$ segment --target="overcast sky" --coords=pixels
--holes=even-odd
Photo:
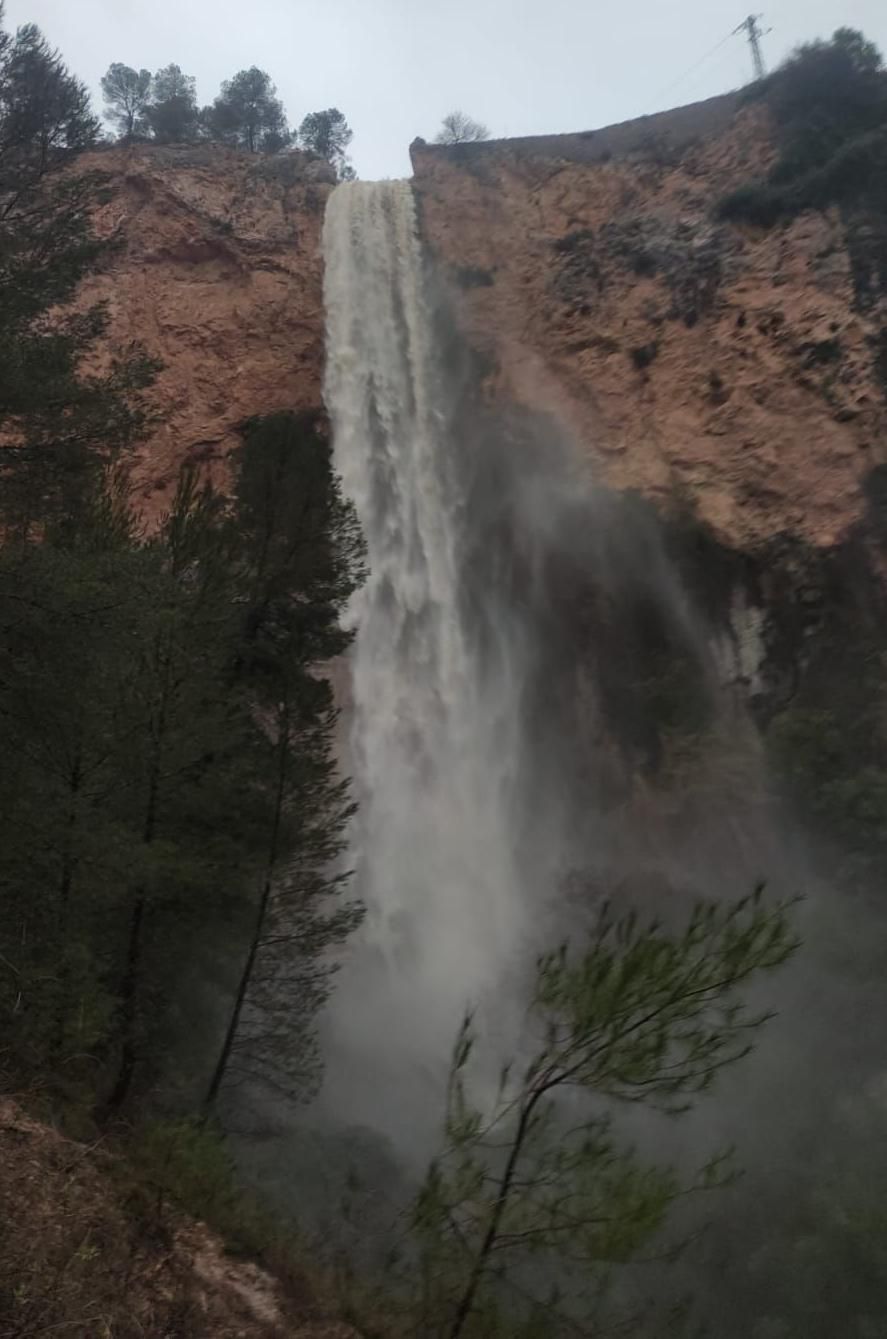
[[[308,111],[335,105],[344,111],[355,131],[352,153],[359,176],[368,179],[409,174],[408,144],[417,134],[432,139],[443,115],[457,106],[488,125],[495,137],[590,129],[720,93],[748,81],[752,65],[744,38],[727,36],[747,13],[742,0],[412,0],[6,0],[9,25],[35,20],[94,91],[100,107],[99,79],[112,60],[153,70],[174,61],[197,78],[200,102],[211,101],[222,79],[253,63],[270,72],[294,124]],[[759,0],[764,8],[765,54],[771,65],[800,41],[829,34],[843,23],[860,28],[887,53],[887,2],[883,0]]]

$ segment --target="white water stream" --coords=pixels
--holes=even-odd
[[[509,800],[517,753],[520,677],[507,647],[494,666],[481,663],[480,643],[503,645],[503,632],[480,639],[469,618],[461,559],[467,518],[455,444],[449,438],[445,378],[440,366],[411,189],[405,182],[342,184],[329,200],[324,231],[327,358],[326,399],[333,426],[335,463],[365,531],[370,577],[349,611],[357,632],[352,654],[349,766],[360,808],[351,841],[356,893],[368,904],[367,921],[337,981],[331,1012],[327,1093],[355,1119],[401,1132],[417,1075],[438,1073],[465,1006],[494,991],[521,935],[522,917]]]

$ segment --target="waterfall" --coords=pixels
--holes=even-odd
[[[521,933],[514,836],[509,801],[517,751],[519,682],[503,629],[480,630],[463,563],[466,526],[471,524],[456,444],[451,440],[447,389],[409,183],[344,183],[329,198],[324,231],[327,364],[325,395],[333,426],[335,464],[357,509],[367,543],[370,577],[349,610],[354,629],[347,762],[360,808],[351,839],[356,891],[367,904],[367,921],[338,978],[327,1039],[329,1100],[347,1106],[352,1116],[400,1132],[422,1102],[415,1089],[418,1076],[440,1072],[463,1009],[494,990]]]

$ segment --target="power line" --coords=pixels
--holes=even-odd
[[[759,14],[748,16],[742,23],[724,37],[675,80],[656,95],[655,104],[650,105],[654,111],[664,98],[694,73],[739,33],[746,33],[751,48],[755,80],[763,80],[766,76],[766,67],[762,47],[762,39],[773,29],[761,30],[759,21],[764,15]]]
[[[766,69],[761,44],[761,40],[764,35],[759,26],[759,21],[763,16],[753,14],[748,16],[734,31],[730,36],[736,35],[743,31],[747,34],[752,56],[755,80],[760,81],[766,77]]]
[[[730,41],[736,32],[730,32],[724,37],[673,82],[657,94],[656,99],[657,104],[705,63]]]

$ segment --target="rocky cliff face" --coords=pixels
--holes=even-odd
[[[136,474],[142,507],[151,517],[168,496],[178,467],[185,458],[198,458],[219,475],[238,424],[251,415],[286,408],[317,408],[321,402],[323,339],[321,229],[331,170],[298,154],[273,159],[255,158],[215,146],[184,148],[137,147],[99,152],[80,160],[80,170],[107,173],[111,196],[95,217],[97,232],[119,243],[105,268],[84,286],[81,301],[105,300],[109,306],[111,347],[138,340],[163,364],[149,398],[155,420],[152,433],[140,451]]]
[[[839,543],[866,510],[864,483],[883,459],[887,411],[883,349],[887,301],[872,297],[839,214],[807,213],[788,225],[764,231],[716,223],[712,207],[720,195],[764,169],[773,155],[765,112],[732,96],[594,133],[438,149],[416,142],[413,159],[425,239],[456,293],[459,320],[491,369],[486,383],[494,396],[552,414],[577,442],[596,475],[618,489],[635,488],[658,503],[686,502],[724,544],[747,551],[786,534],[823,549]],[[141,502],[149,516],[163,505],[180,461],[197,457],[219,475],[239,423],[256,412],[320,406],[323,358],[321,226],[331,182],[327,169],[298,155],[258,160],[217,147],[166,148],[140,146],[91,154],[81,165],[107,173],[113,191],[95,220],[99,231],[120,243],[108,266],[84,288],[83,299],[108,302],[112,346],[138,338],[163,364],[150,398],[155,421],[136,468]]]
[[[488,355],[488,386],[497,397],[551,413],[579,444],[595,474],[618,489],[635,488],[657,502],[685,502],[724,545],[749,551],[781,535],[821,548],[838,544],[865,511],[864,482],[883,458],[887,412],[882,348],[887,302],[872,296],[838,213],[806,213],[788,225],[765,231],[717,223],[712,209],[722,194],[764,171],[774,156],[764,107],[744,106],[735,95],[593,134],[440,148],[415,143],[412,152],[425,240],[457,292],[457,310],[473,344]]]

